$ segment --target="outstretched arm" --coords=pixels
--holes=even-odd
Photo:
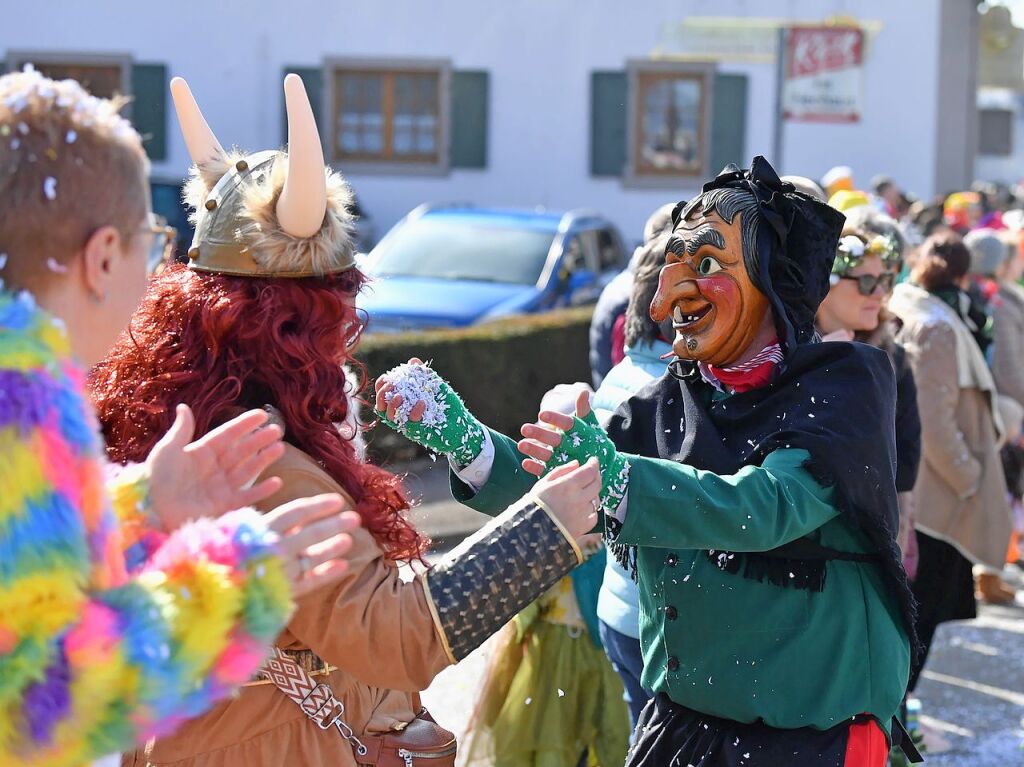
[[[742,552],[767,551],[805,536],[834,518],[838,513],[833,504],[833,491],[818,484],[803,466],[809,456],[805,450],[784,449],[771,452],[760,466],[748,466],[731,475],[719,475],[667,460],[630,457],[629,497],[621,509],[612,513],[623,523],[616,540],[624,544],[679,549],[715,549]]]
[[[721,476],[672,461],[619,454],[611,440],[596,422],[583,395],[577,402],[576,418],[547,410],[540,414],[539,424],[523,426],[524,439],[518,445],[526,457],[523,468],[537,475],[544,474],[549,463],[598,457],[602,475],[602,502],[607,514],[622,523],[616,539],[625,544],[673,548],[703,548],[742,551],[766,551],[801,537],[824,524],[836,515],[831,489],[820,486],[803,466],[809,454],[802,450],[779,450],[768,455],[761,466],[748,466],[733,475]]]

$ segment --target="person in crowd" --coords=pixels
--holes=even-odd
[[[589,332],[591,373],[594,388],[599,387],[605,375],[623,359],[625,313],[631,293],[636,270],[636,264],[644,245],[670,226],[672,204],[663,205],[649,217],[644,226],[642,245],[636,249],[627,269],[613,279],[603,290],[594,309]]]
[[[845,213],[861,207],[867,207],[871,205],[871,199],[867,193],[857,190],[840,190],[829,197],[828,204],[835,209]]]
[[[339,516],[341,497],[327,495],[282,506],[262,517],[240,507],[265,500],[281,487],[278,478],[249,483],[283,455],[279,428],[265,426],[267,414],[247,412],[192,442],[192,411],[168,401],[165,425],[131,468],[109,478],[94,414],[83,392],[84,370],[102,357],[122,331],[144,290],[148,267],[165,251],[167,232],[153,228],[147,182],[147,162],[140,136],[118,112],[122,102],[93,98],[72,80],[57,82],[28,70],[0,77],[0,423],[0,668],[0,764],[62,767],[84,765],[169,731],[228,695],[261,666],[296,597],[341,578],[354,516]]]
[[[811,179],[806,177],[794,175],[786,175],[781,177],[783,181],[793,184],[795,189],[809,196],[822,202],[827,203],[828,199],[822,187]]]
[[[172,94],[194,166],[187,193],[197,227],[187,265],[173,264],[155,277],[129,329],[91,377],[91,385],[112,458],[123,463],[147,454],[167,424],[169,403],[180,400],[192,406],[200,432],[212,429],[241,409],[268,408],[283,428],[286,450],[267,470],[283,481],[261,508],[313,493],[339,494],[360,519],[344,577],[302,599],[278,642],[274,661],[232,699],[126,758],[126,765],[173,764],[183,767],[392,764],[454,764],[455,738],[421,709],[418,694],[440,670],[458,661],[580,562],[578,539],[595,524],[599,477],[595,466],[565,466],[439,564],[405,583],[397,565],[421,559],[427,542],[405,517],[408,504],[398,477],[357,459],[349,417],[359,392],[348,385],[345,370],[361,332],[355,297],[365,278],[355,267],[349,191],[341,176],[325,167],[313,112],[299,76],[285,78],[289,152],[224,153],[183,80],[172,81]],[[505,599],[486,598],[498,590]]]
[[[898,328],[885,310],[885,302],[901,269],[903,242],[896,222],[871,208],[860,208],[846,222],[832,270],[831,287],[817,310],[816,325],[824,341],[857,341],[872,344],[888,354],[896,376],[896,488],[899,495],[900,521],[898,539],[905,567],[912,579],[916,564],[916,541],[913,534],[912,492],[917,476],[921,453],[921,426],[917,405],[917,392],[913,374],[904,349],[894,338]]]
[[[479,510],[492,512],[564,458],[599,456],[603,481],[601,501],[614,551],[638,578],[645,685],[657,694],[642,713],[627,765],[813,764],[885,765],[890,727],[902,699],[911,660],[913,602],[896,541],[898,514],[895,485],[895,379],[887,355],[864,344],[815,343],[814,313],[826,293],[844,216],[782,182],[764,159],[757,156],[748,171],[729,166],[694,199],[676,206],[673,229],[651,311],[656,322],[671,319],[675,333],[671,370],[622,404],[604,432],[581,394],[574,418],[551,411],[541,413],[538,424],[524,424],[520,444],[485,428],[465,408],[449,408],[445,426],[486,436],[467,453],[447,449],[455,497]],[[379,389],[378,408],[386,422],[411,433],[392,413],[396,399],[406,408],[405,375],[387,375]],[[438,397],[453,398],[449,385],[432,373]],[[856,391],[858,408],[836,407]],[[828,679],[828,685],[806,686],[806,678]]]
[[[965,191],[952,193],[946,197],[942,206],[943,217],[945,224],[958,234],[962,236],[977,226],[983,213],[981,198],[976,192]]]
[[[992,362],[993,374],[998,391],[1024,405],[1024,287],[1020,284],[1024,272],[1024,255],[1015,236],[1012,232],[1007,238],[1011,253],[997,277],[999,283],[998,302],[994,310],[994,335]],[[1015,521],[1007,563],[1021,564],[1021,540],[1024,533],[1024,458],[1024,447],[1018,442],[1010,441],[1004,449],[1004,468],[1008,465],[1014,467],[1012,474],[1014,481],[1010,482],[1011,472],[1007,476],[1012,497]]]
[[[913,495],[919,555],[913,590],[918,602],[917,629],[923,648],[921,659],[912,670],[908,690],[914,691],[936,630],[942,622],[976,617],[976,607],[972,563],[1001,568],[1011,533],[1005,482],[999,455],[999,442],[1003,432],[994,380],[967,321],[966,302],[960,299],[970,265],[970,252],[954,233],[930,237],[924,244],[909,281],[896,287],[888,307],[903,323],[898,338],[906,350],[917,385],[922,434],[922,463]]]
[[[889,176],[875,176],[872,181],[871,186],[873,193],[879,202],[883,213],[896,221],[901,218],[905,209],[904,196],[901,190]]]
[[[659,275],[664,262],[668,234],[661,234],[645,246],[638,260],[636,278],[626,315],[626,358],[610,372],[596,392],[593,401],[593,409],[600,423],[607,423],[621,403],[651,382],[665,374],[672,349],[669,339],[674,335],[670,322],[657,323],[650,317],[650,306],[657,289]],[[622,680],[633,729],[639,719],[642,710],[653,695],[642,685],[643,660],[640,643],[639,596],[636,584],[624,567],[613,557],[608,557],[597,603],[597,616],[600,621],[600,633],[605,652]]]
[[[1018,283],[1024,268],[1015,238],[1011,233],[987,229],[975,229],[965,237],[965,243],[971,251],[971,287],[987,301],[992,323],[992,342],[989,356],[996,387],[1002,397],[1007,397],[1019,403],[1024,401],[1024,290]],[[1016,591],[1002,579],[1000,570],[978,567],[976,575],[978,597],[991,604],[1005,604],[1014,602]],[[1004,469],[1020,465],[1022,449],[1015,438],[1002,447]],[[1007,480],[1011,501],[1016,508],[1020,485],[1016,470]],[[1006,430],[1017,429],[1021,425],[1007,422]]]
[[[829,199],[838,192],[844,190],[854,190],[855,188],[852,168],[848,166],[835,166],[823,175],[820,186],[825,190],[826,199]]]

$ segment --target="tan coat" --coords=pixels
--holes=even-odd
[[[992,349],[992,369],[997,389],[1001,393],[1024,405],[1024,289],[1014,284],[1000,284],[998,296],[994,311],[994,339]]]
[[[399,729],[414,717],[412,693],[425,689],[449,662],[419,581],[401,582],[397,568],[383,558],[381,549],[364,528],[353,533],[354,545],[348,559],[350,568],[339,584],[304,597],[277,646],[287,649],[309,648],[338,670],[315,679],[326,681],[346,708],[345,719],[359,735]],[[219,705],[203,716],[183,725],[174,735],[158,740],[147,758],[142,752],[125,756],[124,765],[173,765],[177,767],[280,767],[284,765],[352,767],[356,764],[351,747],[336,730],[321,731],[273,683],[243,688],[239,698]],[[311,458],[289,445],[283,458],[265,473],[282,478],[283,490],[260,505],[265,510],[297,498],[328,492],[345,492]]]
[[[916,526],[926,533],[955,545],[965,557],[976,563],[1001,568],[1010,536],[1010,512],[998,447],[997,416],[994,412],[994,395],[981,354],[966,328],[957,327],[958,317],[939,300],[911,286],[899,286],[889,307],[904,323],[898,340],[904,345],[915,375],[922,432],[922,461],[914,495]],[[972,376],[976,385],[966,385]]]

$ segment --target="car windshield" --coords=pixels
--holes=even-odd
[[[391,233],[374,251],[369,269],[372,274],[379,277],[400,276],[531,285],[536,284],[542,272],[555,231],[482,224],[440,216],[427,216],[406,223]]]

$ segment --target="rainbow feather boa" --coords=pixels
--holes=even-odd
[[[255,511],[242,509],[215,520],[198,520],[165,537],[148,527],[145,475],[137,469],[109,478],[95,419],[83,395],[81,369],[72,361],[67,338],[59,323],[38,308],[30,296],[0,293],[0,729],[0,765],[80,766],[99,756],[125,750],[200,713],[229,694],[257,670],[292,610],[288,583],[268,532]]]

